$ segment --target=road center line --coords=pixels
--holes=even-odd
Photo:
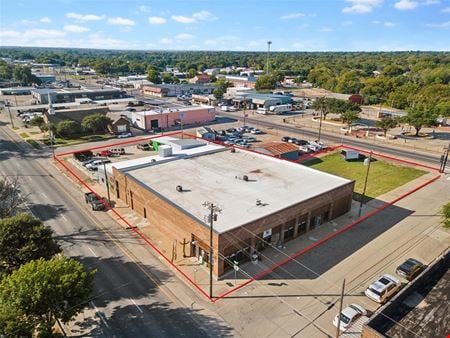
[[[103,315],[96,306],[93,302],[92,300],[91,303],[91,304],[95,310],[97,314],[101,320],[104,323],[105,327],[106,325],[109,329],[110,327]]]
[[[129,298],[131,302],[135,305],[140,312],[143,313],[143,311],[136,303],[132,298]]]
[[[88,247],[88,248],[95,257],[99,257],[98,256],[93,250],[91,247]]]

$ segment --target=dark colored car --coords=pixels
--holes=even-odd
[[[396,272],[399,275],[405,278],[410,281],[414,279],[425,268],[424,264],[417,260],[412,258],[408,258],[404,263],[397,267]]]
[[[308,143],[308,141],[299,139],[296,139],[294,142],[294,144],[301,146],[307,145]]]
[[[288,136],[283,136],[281,139],[282,142],[290,142],[288,141],[292,138]]]
[[[230,128],[226,130],[228,133],[235,133],[237,131],[236,128]]]
[[[106,207],[104,203],[92,192],[87,192],[89,193],[85,193],[85,199],[86,203],[91,205],[92,209],[93,210],[97,211],[98,210],[102,210],[106,209]],[[105,198],[102,199],[105,200]]]

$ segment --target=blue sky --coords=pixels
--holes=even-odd
[[[0,45],[126,49],[195,50],[266,50],[266,40],[272,40],[271,50],[279,51],[349,51],[450,50],[450,0],[164,0],[142,1],[130,0],[0,0]]]

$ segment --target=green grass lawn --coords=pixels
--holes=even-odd
[[[25,132],[23,132],[19,134],[21,138],[25,139],[31,136],[27,133]]]
[[[29,139],[25,141],[30,144],[33,148],[37,149],[41,149],[41,147],[38,142],[34,141],[36,140]]]
[[[70,138],[64,138],[56,137],[54,140],[54,144],[58,146],[64,146],[75,145],[84,143],[89,142],[105,140],[112,138],[116,137],[115,136],[107,135],[85,135],[85,136]],[[43,140],[42,140],[45,144],[50,145],[50,141],[47,139]]]
[[[366,195],[368,199],[374,198],[390,191],[404,184],[425,174],[427,172],[409,167],[398,165],[380,160],[373,160],[370,167],[369,176],[366,191]],[[353,180],[355,180],[354,198],[358,200],[363,191],[364,183],[367,167],[363,165],[363,160],[359,161],[346,161],[341,158],[340,153],[334,153],[320,158],[316,158],[303,162],[304,165],[309,166],[318,170]]]

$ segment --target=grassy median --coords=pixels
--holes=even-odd
[[[410,167],[399,165],[381,160],[373,159],[370,169],[366,192],[367,199],[374,198],[390,191],[405,184],[410,181],[415,179],[425,174],[425,171]],[[349,179],[355,180],[354,198],[358,201],[363,190],[365,177],[367,168],[364,164],[363,160],[357,161],[346,161],[341,157],[340,153],[335,153],[318,158],[313,158],[302,163],[307,166],[322,171]]]

